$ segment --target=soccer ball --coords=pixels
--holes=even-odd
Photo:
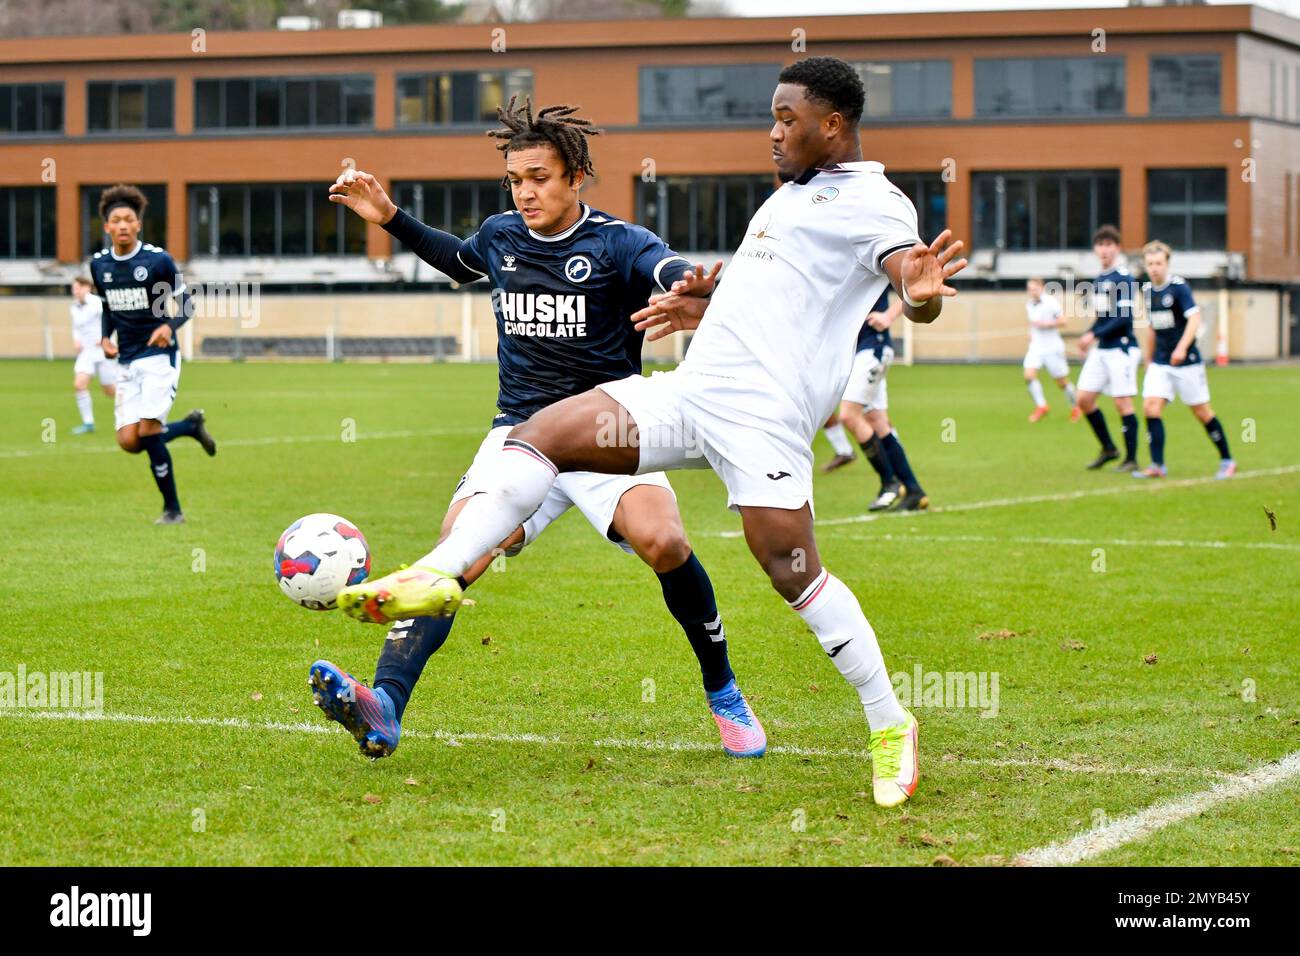
[[[371,557],[364,537],[357,527],[342,517],[327,513],[314,513],[299,519],[289,526],[280,537],[274,553],[274,572],[281,591],[300,606],[315,610],[335,609],[339,591],[345,586],[357,584],[366,579],[371,568]]]

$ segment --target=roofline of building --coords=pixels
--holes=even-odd
[[[131,61],[173,61],[198,54],[211,59],[251,59],[273,57],[481,51],[489,49],[494,30],[503,28],[508,50],[568,50],[590,48],[711,46],[783,43],[798,30],[804,30],[809,43],[1088,35],[1100,27],[1112,35],[1252,33],[1300,48],[1300,19],[1245,4],[1189,7],[1132,7],[1056,10],[964,12],[959,16],[943,13],[837,15],[810,17],[689,19],[691,29],[683,32],[681,19],[452,24],[304,31],[207,31],[204,54],[192,52],[193,38],[188,32],[129,36]],[[98,62],[120,59],[123,36],[87,37],[50,36],[0,40],[0,63],[13,65],[64,62]]]

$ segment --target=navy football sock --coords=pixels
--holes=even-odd
[[[896,431],[892,431],[880,441],[887,459],[897,477],[910,492],[918,492],[922,491],[921,487],[910,466],[908,459],[901,443],[898,439]]]
[[[197,424],[191,420],[182,419],[177,421],[171,422],[166,424],[163,434],[163,438],[164,442],[170,442],[176,438],[185,436],[194,437],[197,429]]]
[[[1115,451],[1116,449],[1109,432],[1104,415],[1099,409],[1093,409],[1086,417],[1104,451]]]
[[[897,479],[879,438],[873,434],[867,442],[860,442],[860,446],[864,452],[867,459],[879,476],[883,487],[896,481]]]
[[[1125,460],[1136,461],[1138,442],[1138,424],[1136,415],[1131,413],[1121,417],[1122,430],[1125,446]]]
[[[667,608],[683,629],[698,660],[705,690],[711,692],[721,689],[735,677],[728,660],[725,634],[710,579],[696,556],[693,552],[682,565],[671,571],[657,574]]]
[[[374,684],[375,689],[383,688],[395,703],[397,719],[400,721],[413,690],[430,656],[445,643],[454,622],[454,616],[443,618],[420,617],[395,622],[387,635],[376,669]]]
[[[180,512],[181,509],[177,494],[172,460],[161,434],[140,436],[139,443],[143,450],[147,453],[154,478],[163,499],[165,511]]]
[[[1204,425],[1208,435],[1218,450],[1222,459],[1230,459],[1231,455],[1225,434],[1217,417],[1217,415]]]
[[[1164,461],[1165,430],[1162,418],[1149,418],[1147,420],[1147,426],[1150,450],[1150,456],[1154,465],[1164,466]]]

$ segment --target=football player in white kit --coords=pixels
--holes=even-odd
[[[1028,279],[1026,308],[1029,327],[1029,339],[1027,351],[1023,361],[1024,376],[1028,390],[1035,407],[1028,420],[1032,423],[1039,421],[1050,411],[1038,375],[1039,370],[1045,368],[1063,391],[1072,409],[1071,421],[1077,420],[1080,411],[1075,407],[1076,395],[1069,378],[1069,370],[1064,341],[1059,330],[1067,324],[1060,305],[1055,297],[1045,293],[1043,279],[1038,277]]]
[[[92,378],[98,376],[104,395],[114,397],[118,370],[117,362],[105,356],[101,343],[102,300],[91,292],[92,281],[84,276],[76,276],[72,285],[74,300],[70,307],[73,340],[77,355],[74,366],[74,387],[81,424],[70,431],[75,435],[94,433],[95,428],[92,397],[89,388]]]
[[[865,96],[857,71],[841,59],[809,57],[784,68],[772,99],[771,155],[784,183],[756,212],[722,282],[693,283],[690,272],[672,286],[697,293],[653,295],[650,306],[634,316],[642,327],[698,328],[686,360],[674,371],[624,378],[550,405],[511,430],[481,491],[468,501],[445,540],[410,568],[341,590],[338,606],[357,620],[375,623],[455,612],[462,595],[456,578],[512,532],[544,501],[559,473],[580,470],[624,474],[710,466],[723,480],[731,507],[741,513],[746,542],[776,589],[819,639],[820,645],[858,694],[868,722],[874,798],[880,806],[897,806],[912,796],[918,781],[918,722],[898,701],[873,630],[850,588],[822,567],[813,531],[813,439],[845,391],[862,316],[891,284],[912,321],[931,322],[940,314],[942,297],[957,294],[947,281],[967,264],[947,229],[928,246],[918,239],[916,209],[876,162],[863,162],[858,128]]]

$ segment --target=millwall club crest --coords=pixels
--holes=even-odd
[[[516,258],[513,254],[504,254],[502,262],[502,271],[517,271]]]
[[[142,265],[138,265],[133,271],[133,276],[136,281],[144,281],[148,275],[148,271],[146,267]]]
[[[824,203],[834,200],[839,194],[839,190],[835,187],[829,186],[818,190],[811,198],[814,203]]]
[[[1173,302],[1173,297],[1170,293],[1163,294],[1162,301],[1162,306],[1168,307],[1172,306]]]
[[[567,279],[575,284],[583,282],[591,275],[592,267],[588,257],[581,255],[576,255],[569,258],[565,263],[564,270]]]

